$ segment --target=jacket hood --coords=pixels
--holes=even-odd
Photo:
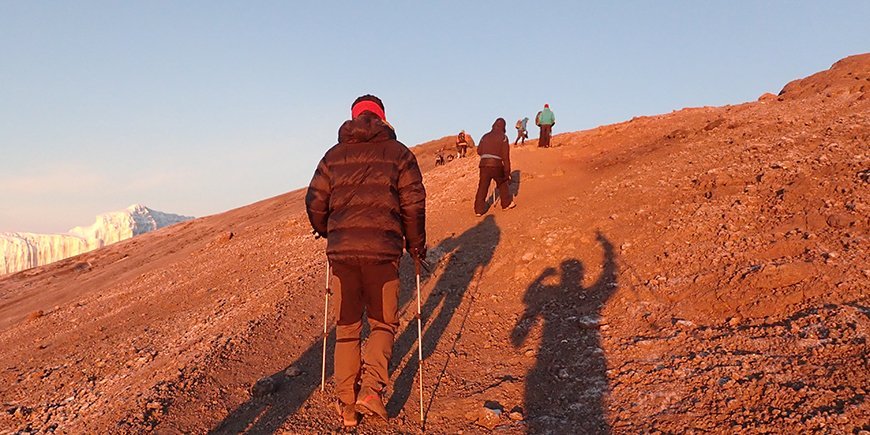
[[[496,119],[492,126],[492,130],[490,131],[505,133],[506,129],[506,122],[503,118],[499,118],[497,119]]]
[[[382,120],[376,115],[369,112],[364,112],[363,114],[353,119],[345,121],[338,130],[338,143],[354,143],[379,142],[396,139],[396,135],[391,125]]]

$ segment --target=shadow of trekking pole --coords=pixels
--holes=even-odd
[[[495,250],[499,243],[501,234],[493,216],[487,216],[485,219],[459,236],[446,239],[431,250],[445,253],[450,258],[426,298],[421,310],[423,320],[422,355],[424,360],[432,356],[459,306],[481,270],[492,261]],[[387,404],[387,409],[391,416],[396,416],[406,404],[419,368],[419,362],[414,358],[410,358],[395,378],[393,392]],[[396,340],[391,365],[391,371],[395,371],[400,362],[404,360],[412,350],[416,338],[412,326],[409,324]],[[431,408],[435,396],[429,402]],[[438,388],[436,383],[432,388]]]

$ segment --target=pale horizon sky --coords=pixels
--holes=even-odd
[[[776,93],[788,82],[825,69],[841,58],[870,51],[870,1],[749,1],[507,2],[291,2],[271,1],[33,2],[0,0],[0,231],[64,232],[75,226],[92,224],[95,215],[140,203],[167,213],[202,216],[221,212],[306,186],[318,160],[335,143],[338,126],[349,117],[349,104],[360,94],[380,95],[401,142],[411,146],[465,129],[477,140],[498,116],[513,122],[549,103],[558,118],[555,134],[691,107],[736,104],[754,100],[764,92]]]

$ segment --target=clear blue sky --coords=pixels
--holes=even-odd
[[[547,101],[558,118],[556,134],[687,107],[747,102],[766,92],[778,92],[786,82],[825,69],[844,56],[870,51],[870,1],[575,2],[401,1],[291,2],[231,1],[0,1],[0,231],[62,232],[76,225],[89,224],[97,213],[123,208],[136,202],[164,211],[199,216],[224,211],[306,185],[319,158],[335,142],[338,125],[349,116],[349,105],[358,94],[379,94],[401,141],[409,146],[466,129],[477,139],[499,115],[510,122],[535,113]]]

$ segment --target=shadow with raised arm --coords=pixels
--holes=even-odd
[[[598,231],[597,240],[603,249],[603,265],[601,275],[592,286],[583,287],[584,264],[576,259],[565,259],[558,268],[548,267],[530,284],[524,296],[525,310],[512,331],[511,340],[515,348],[540,340],[535,365],[527,374],[525,380],[524,409],[528,433],[574,433],[593,434],[610,432],[604,400],[609,390],[606,359],[601,342],[601,310],[617,288],[617,270],[613,246],[605,236]]]

